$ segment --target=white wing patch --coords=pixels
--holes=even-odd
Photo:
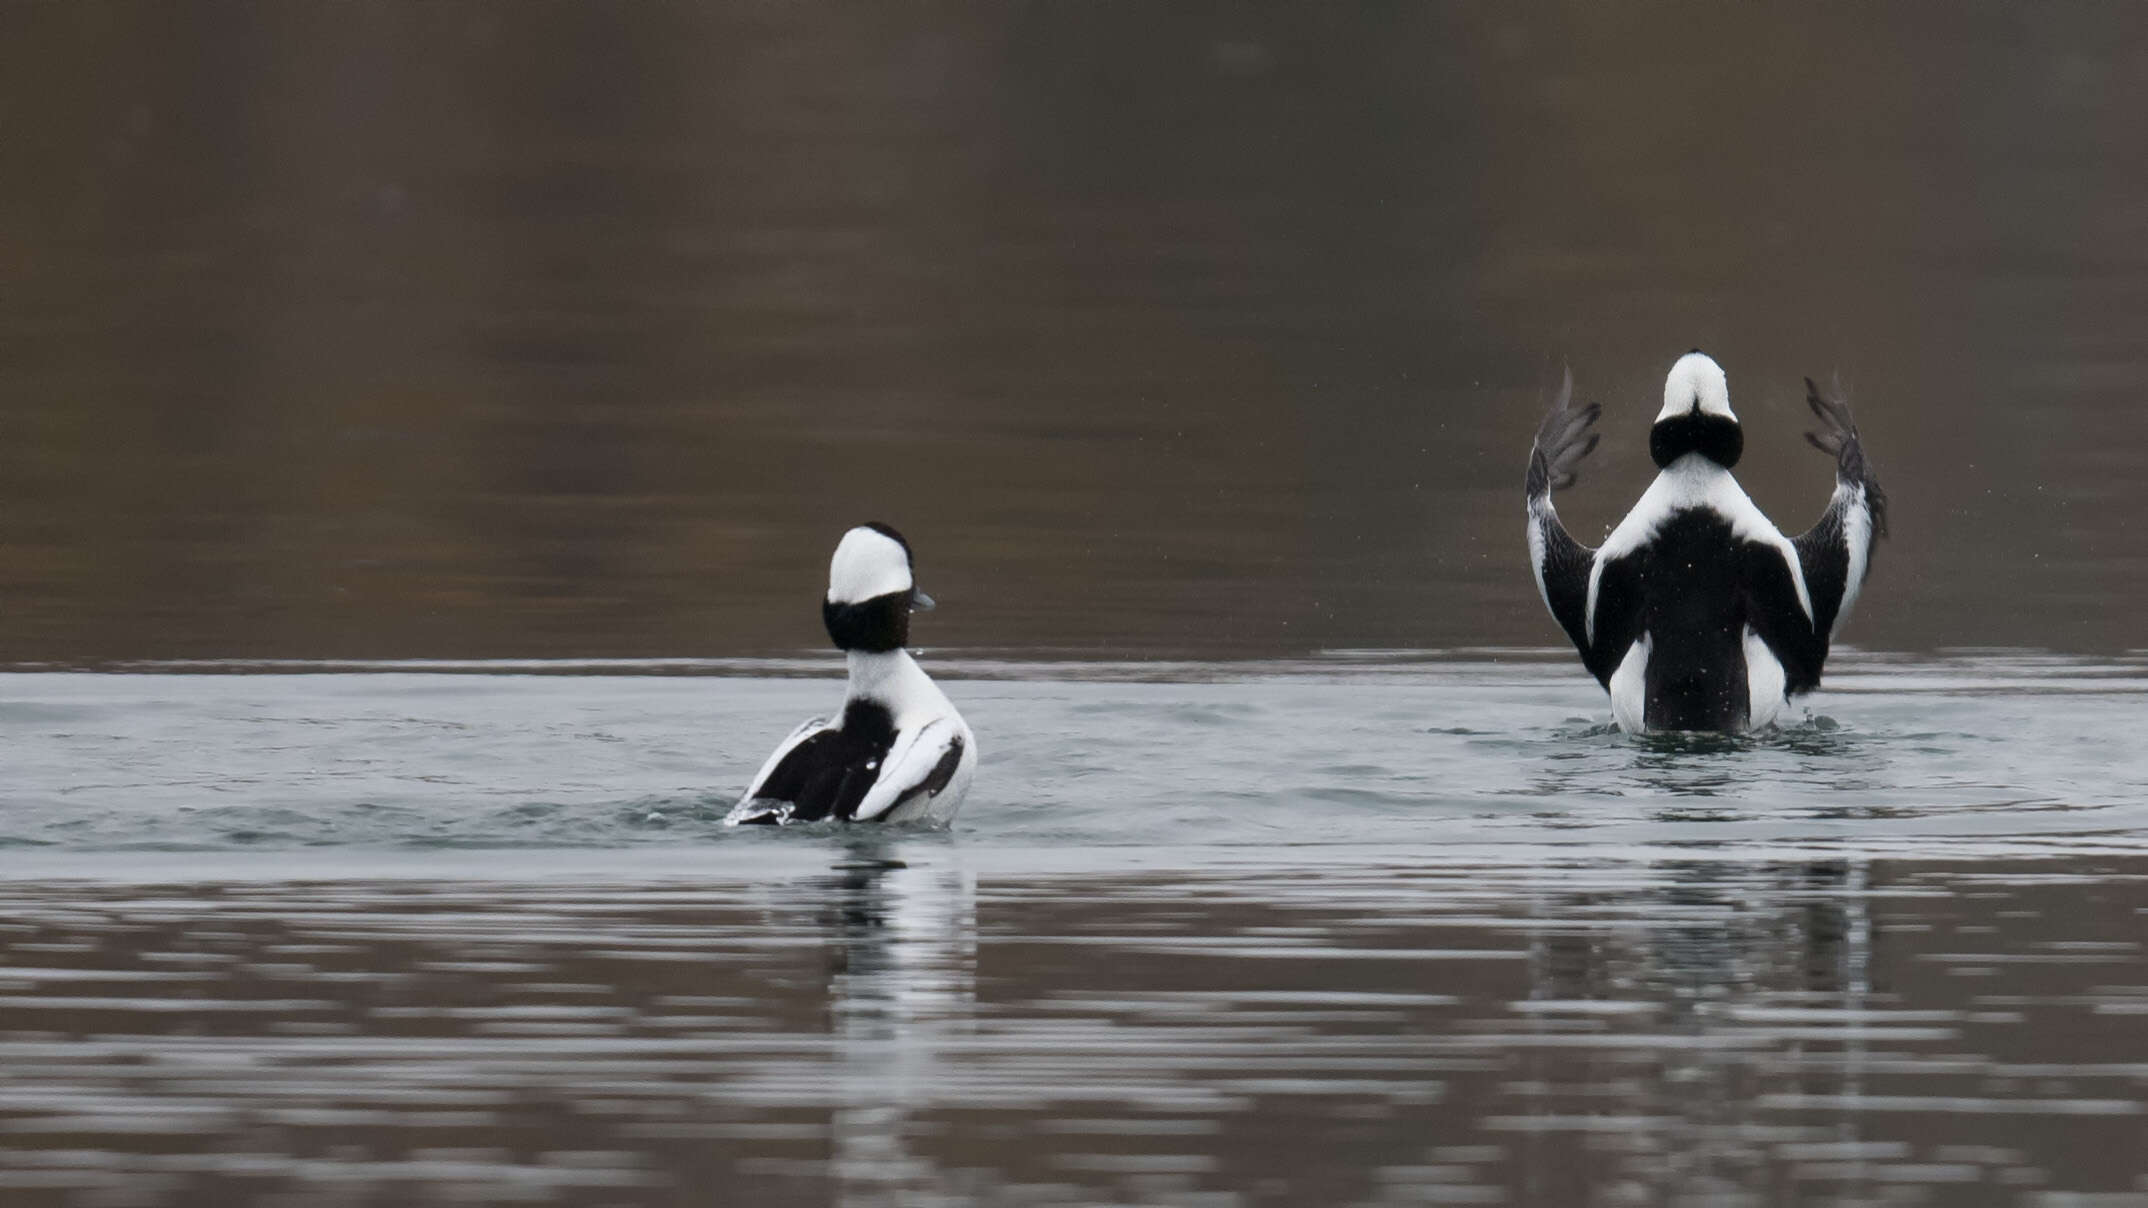
[[[1619,666],[1612,676],[1608,687],[1616,723],[1628,734],[1645,733],[1646,669],[1652,643],[1645,631],[1628,649]]]
[[[1584,625],[1588,643],[1593,649],[1595,634],[1597,605],[1601,578],[1606,559],[1606,552],[1610,546],[1606,545],[1598,550],[1592,560],[1585,602]]]
[[[1868,568],[1872,525],[1869,505],[1864,486],[1838,486],[1838,493],[1847,493],[1848,497],[1843,512],[1843,530],[1847,548],[1847,570],[1841,599],[1828,638],[1841,627],[1857,599]]]
[[[853,816],[858,822],[876,818],[895,806],[925,781],[956,742],[962,738],[963,727],[956,718],[944,716],[899,736],[887,755],[878,779],[859,804]]]
[[[1547,554],[1547,544],[1544,528],[1546,517],[1541,513],[1550,509],[1548,502],[1540,508],[1533,500],[1529,507],[1529,520],[1527,537],[1532,569],[1540,595],[1548,609],[1550,605],[1545,575],[1545,561]]]

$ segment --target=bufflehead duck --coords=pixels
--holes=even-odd
[[[1836,486],[1820,522],[1794,540],[1781,535],[1730,474],[1742,451],[1742,430],[1729,405],[1726,376],[1716,362],[1696,349],[1673,364],[1649,443],[1659,476],[1599,549],[1584,547],[1566,532],[1551,502],[1551,491],[1573,484],[1575,468],[1597,443],[1598,403],[1574,409],[1570,371],[1535,437],[1525,481],[1530,554],[1540,594],[1592,673],[1609,692],[1616,722],[1623,730],[1744,730],[1769,726],[1786,710],[1789,697],[1816,689],[1832,638],[1859,595],[1877,539],[1886,533],[1886,498],[1870,468],[1841,390],[1823,391],[1807,378],[1808,404],[1822,426],[1806,439],[1836,460]]]
[[[776,748],[725,820],[727,825],[805,822],[833,819],[846,822],[926,820],[945,824],[957,813],[978,763],[974,736],[952,705],[905,649],[911,612],[932,609],[934,602],[915,587],[911,550],[895,529],[876,523],[849,529],[834,552],[822,615],[831,639],[848,655],[849,677],[842,711],[834,721],[819,717],[805,722]]]

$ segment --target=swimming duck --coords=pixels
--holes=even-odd
[[[830,638],[848,657],[848,682],[842,708],[833,720],[818,717],[802,724],[777,746],[725,820],[727,825],[772,824],[834,820],[849,822],[951,821],[968,791],[978,762],[974,736],[958,712],[906,649],[911,613],[931,609],[934,601],[916,588],[911,546],[894,528],[876,522],[848,530],[834,552],[822,614]]]
[[[1713,359],[1696,349],[1673,363],[1649,441],[1658,476],[1599,548],[1587,548],[1567,534],[1552,503],[1552,492],[1574,483],[1576,467],[1597,444],[1598,403],[1574,408],[1570,371],[1534,439],[1525,480],[1529,551],[1540,596],[1610,697],[1616,723],[1627,732],[1760,729],[1779,720],[1793,697],[1817,688],[1832,639],[1862,590],[1877,539],[1885,535],[1887,505],[1840,390],[1824,391],[1807,378],[1807,403],[1821,425],[1806,438],[1836,461],[1836,487],[1818,524],[1795,538],[1784,537],[1731,475],[1743,451],[1743,431],[1730,406],[1726,374]]]

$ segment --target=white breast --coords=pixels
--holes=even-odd
[[[1650,637],[1645,633],[1632,644],[1611,678],[1609,689],[1615,721],[1622,730],[1633,734],[1646,733],[1645,711],[1646,701],[1646,670],[1651,644]]]

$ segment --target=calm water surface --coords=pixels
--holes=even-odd
[[[1732,1204],[2136,1205],[2148,1203],[2148,959],[2148,759],[2134,743],[2148,663],[1992,652],[1923,659],[1850,655],[1802,723],[1758,740],[1631,741],[1605,729],[1602,697],[1562,656],[1503,651],[1432,655],[1367,652],[1261,664],[1049,664],[934,658],[984,742],[985,774],[952,831],[726,833],[716,821],[775,737],[837,695],[828,657],[770,662],[13,673],[0,678],[10,775],[0,799],[0,1182],[11,1204],[413,1203]]]

